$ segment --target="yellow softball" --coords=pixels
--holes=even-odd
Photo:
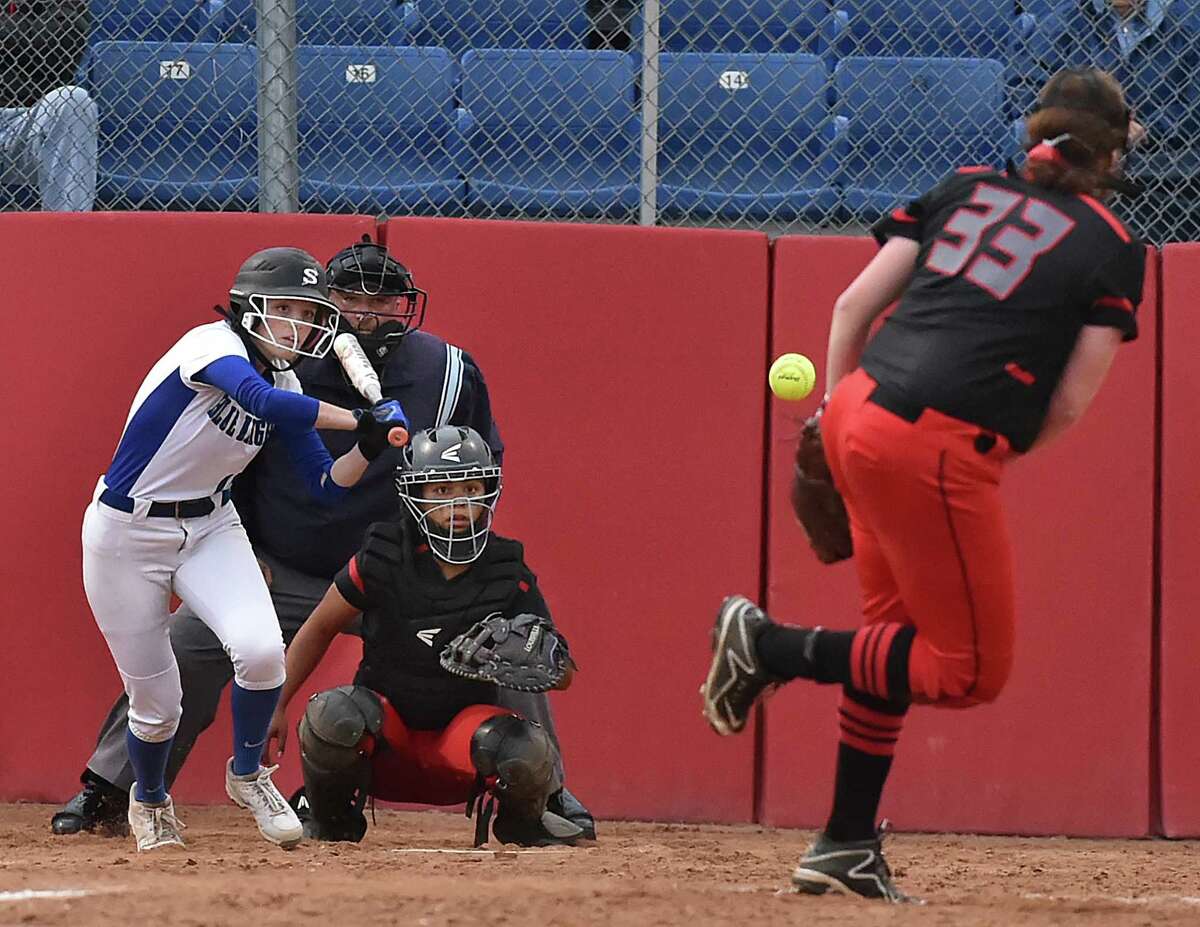
[[[812,361],[804,355],[796,353],[785,353],[778,357],[769,368],[768,381],[770,388],[775,396],[783,400],[796,401],[804,399],[812,392],[816,382],[816,372]]]

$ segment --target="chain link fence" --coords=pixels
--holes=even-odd
[[[1200,239],[1200,92],[1200,0],[939,0],[359,0],[61,0],[37,3],[4,1],[0,13],[0,208],[95,208],[352,212],[708,225],[794,231],[859,229],[961,163],[1001,164],[1020,153],[1021,119],[1045,77],[1064,65],[1092,63],[1108,68],[1124,83],[1147,140],[1127,158],[1127,171],[1147,189],[1141,198],[1117,206],[1153,242]]]

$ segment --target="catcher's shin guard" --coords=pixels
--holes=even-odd
[[[547,801],[562,788],[561,777],[557,771],[559,754],[554,742],[540,725],[512,715],[499,715],[487,720],[476,729],[471,742],[471,758],[479,777],[481,790],[484,782],[488,783],[499,807],[493,831],[499,842],[526,845],[570,844],[583,833],[581,828],[566,819],[547,810]],[[480,793],[477,810],[476,846],[486,842],[491,806]],[[467,808],[470,816],[475,800],[474,795]]]
[[[370,690],[360,686],[343,686],[313,695],[299,724],[301,762],[306,794],[311,816],[307,835],[322,840],[359,842],[366,833],[366,819],[363,812],[371,781],[369,750],[372,738],[381,730],[383,714],[379,698]]]

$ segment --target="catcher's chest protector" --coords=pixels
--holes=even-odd
[[[406,557],[387,582],[367,591],[378,604],[363,614],[364,657],[355,681],[385,695],[405,721],[414,727],[430,729],[445,726],[461,709],[473,704],[495,704],[495,686],[449,675],[440,665],[439,656],[450,641],[479,621],[498,612],[506,614],[530,574],[524,564],[521,543],[493,536],[483,556],[465,573],[450,582]]]

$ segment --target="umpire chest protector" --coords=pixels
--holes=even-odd
[[[399,522],[373,525],[359,556],[359,568],[373,604],[363,613],[363,657],[355,682],[383,694],[410,727],[417,729],[440,729],[462,709],[473,704],[496,704],[496,686],[460,678],[446,672],[439,663],[440,653],[451,640],[477,622],[496,613],[507,614],[515,599],[534,582],[523,560],[523,547],[519,542],[492,535],[483,555],[465,573],[447,582],[425,546],[416,547],[408,528]]]

